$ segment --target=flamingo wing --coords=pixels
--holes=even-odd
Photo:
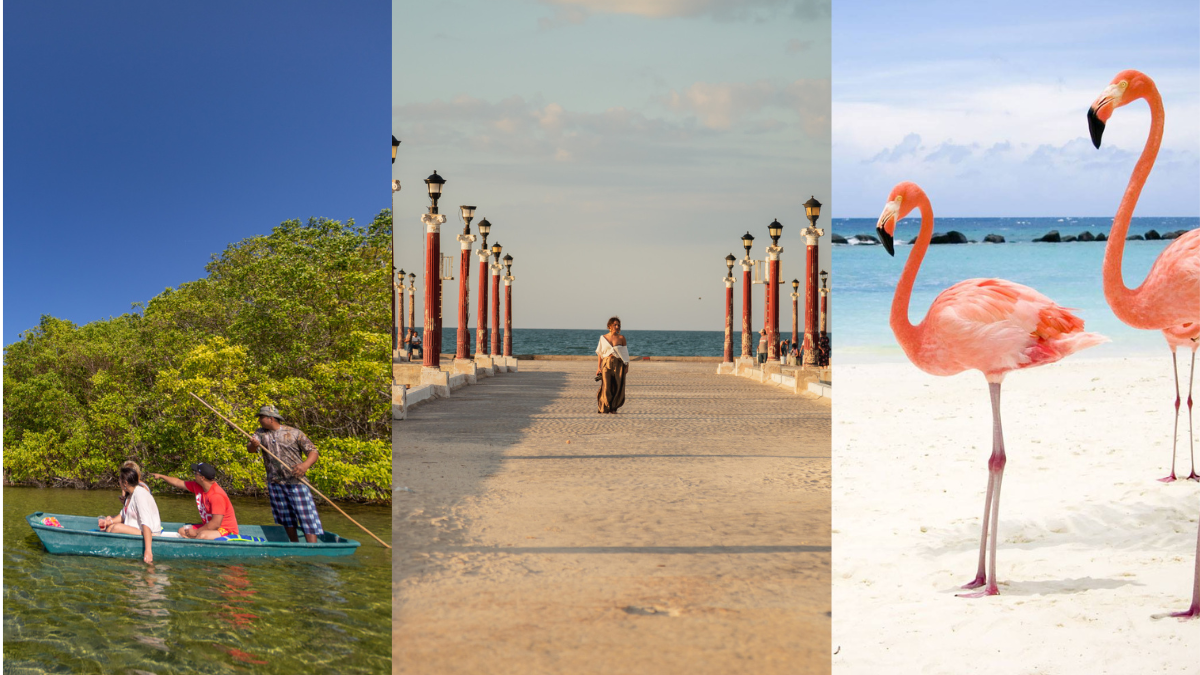
[[[1155,304],[1160,307],[1167,306],[1177,309],[1174,313],[1179,322],[1175,325],[1200,322],[1200,228],[1179,236],[1166,247],[1155,261],[1141,288],[1142,292],[1156,299]]]
[[[1001,279],[972,279],[958,283],[942,292],[935,300],[921,328],[930,338],[926,355],[950,372],[936,374],[950,374],[968,369],[980,370],[989,376],[1000,376],[1011,370],[1050,363],[1076,351],[1106,341],[1102,336],[1083,332],[1084,321],[1032,288]]]

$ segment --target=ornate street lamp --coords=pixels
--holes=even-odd
[[[476,345],[476,358],[489,355],[488,324],[488,252],[487,239],[491,229],[491,223],[484,217],[477,225],[478,232],[482,237],[481,248],[475,251],[479,259],[479,294],[477,318]]]
[[[804,205],[806,215],[811,225],[800,233],[806,238],[806,286],[805,302],[804,366],[818,366],[819,337],[817,333],[818,327],[817,275],[819,239],[825,232],[815,226],[823,205],[813,196]]]
[[[748,231],[741,239],[744,247],[746,251],[746,256],[749,257],[751,248],[753,244],[754,238]]]
[[[775,220],[768,226],[769,236],[771,237],[773,246],[778,246],[778,241],[782,233],[783,226],[776,220]]]
[[[729,277],[732,277],[732,269],[736,262],[736,258],[732,254],[728,254],[725,259]]]
[[[429,176],[425,181],[431,201],[430,214],[438,214],[438,210],[437,203],[441,195],[443,187],[446,181],[438,174],[435,169],[434,173]]]
[[[423,324],[424,342],[423,366],[427,369],[440,369],[442,280],[441,270],[440,225],[446,221],[445,215],[439,215],[437,204],[446,181],[435,170],[425,181],[431,201],[428,214],[423,215],[422,222],[426,226],[425,293],[425,316]]]
[[[392,135],[391,154],[391,163],[394,164],[397,155],[397,151],[401,141],[397,139],[394,135]]]
[[[469,320],[469,274],[471,249],[476,236],[470,233],[470,225],[476,210],[476,206],[466,205],[460,205],[460,211],[464,226],[463,233],[457,236],[461,250],[458,319],[458,325],[456,337],[456,371],[470,373],[475,372],[469,361],[470,357],[468,324]]]
[[[499,262],[503,247],[497,242],[491,246],[491,252],[494,258],[494,262],[491,266],[492,282],[492,312],[491,335],[491,352],[493,356],[501,356],[500,309],[499,287],[502,267]]]
[[[503,357],[512,357],[512,283],[515,279],[511,273],[511,269],[513,258],[510,254],[503,257],[506,274],[504,278],[505,290],[505,322],[503,344]]]
[[[470,224],[473,219],[476,208],[475,206],[460,205],[461,216],[465,224],[463,234],[465,235],[470,234]]]

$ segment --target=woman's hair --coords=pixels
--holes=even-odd
[[[140,481],[140,472],[131,467],[123,465],[120,470],[120,480],[121,484],[136,488]],[[127,462],[126,464],[131,464]]]
[[[616,316],[612,316],[606,323],[606,327],[611,327],[615,323],[619,325],[621,322],[620,318]]]
[[[121,469],[129,468],[136,472],[139,482],[141,481],[141,477],[142,471],[140,466],[135,462],[130,460],[125,462],[121,464]]]

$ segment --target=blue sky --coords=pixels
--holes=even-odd
[[[11,344],[44,313],[82,323],[124,313],[168,287],[204,276],[208,258],[231,242],[269,231],[282,220],[315,216],[366,223],[388,205],[386,141],[389,88],[390,4],[385,0],[366,2],[212,3],[104,2],[4,3],[4,344]]]
[[[1145,143],[1150,119],[1143,101],[1119,109],[1107,126],[1101,151],[1091,147],[1085,118],[1088,107],[1117,73],[1132,67],[1152,76],[1164,98],[1166,120],[1163,147],[1141,198],[1136,216],[1196,216],[1200,209],[1200,5],[1194,0],[1140,3],[1102,1],[1036,2],[837,3],[833,19],[833,142],[834,196],[843,217],[877,217],[892,185],[904,179],[922,184],[940,216],[1105,216],[1114,214],[1136,158]]]
[[[422,180],[436,168],[445,179],[443,251],[458,250],[458,204],[473,204],[494,225],[489,243],[499,241],[514,258],[515,323],[518,327],[601,328],[608,315],[621,314],[626,329],[723,329],[725,254],[741,254],[740,236],[749,229],[756,236],[755,257],[762,259],[768,224],[776,217],[784,224],[783,274],[787,280],[803,275],[803,202],[814,195],[834,212],[829,183],[829,4],[805,0],[522,0],[452,1],[393,4],[393,129],[402,142],[394,173],[404,187],[396,199],[399,266],[419,270],[423,232],[419,219],[428,202]],[[444,321],[456,326],[457,282],[447,285]]]

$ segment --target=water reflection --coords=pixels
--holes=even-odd
[[[170,624],[168,619],[170,612],[166,605],[168,601],[166,589],[172,583],[166,573],[170,568],[165,565],[159,565],[157,570],[153,564],[125,576],[129,583],[131,599],[130,612],[136,615],[156,620],[133,623],[133,638],[140,643],[165,653],[169,653],[168,640]]]

